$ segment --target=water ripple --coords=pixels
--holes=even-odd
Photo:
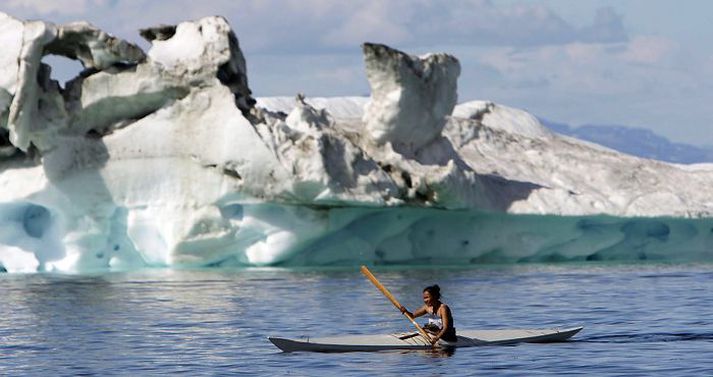
[[[269,334],[295,338],[347,334],[376,334],[410,330],[410,324],[354,269],[311,271],[285,269],[148,271],[91,276],[31,275],[0,275],[3,296],[0,308],[0,375],[156,375],[160,374],[227,375],[367,376],[372,375],[533,375],[542,374],[707,376],[713,368],[709,355],[713,352],[713,312],[707,296],[713,290],[712,265],[596,265],[578,266],[529,265],[465,269],[383,268],[374,271],[407,308],[414,308],[421,304],[421,288],[437,282],[453,311],[457,328],[517,328],[585,325],[585,329],[570,342],[458,349],[453,352],[426,351],[334,354],[282,353],[265,339]]]

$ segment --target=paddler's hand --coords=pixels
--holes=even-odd
[[[413,317],[414,315],[403,306],[400,306],[399,310],[400,310],[402,314],[408,315],[409,317]]]

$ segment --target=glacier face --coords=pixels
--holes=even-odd
[[[0,59],[0,270],[13,272],[127,269],[150,266],[263,265],[441,262],[468,263],[552,260],[662,259],[707,260],[711,251],[713,201],[708,189],[713,181],[711,165],[679,166],[627,156],[595,145],[550,133],[527,112],[484,101],[457,104],[456,80],[461,68],[454,57],[442,54],[413,57],[382,45],[364,44],[365,61],[372,92],[371,98],[253,98],[248,83],[246,64],[237,38],[223,18],[213,17],[140,31],[153,44],[147,53],[86,23],[59,25],[38,21],[24,22],[0,13],[0,42],[7,47]],[[51,68],[41,61],[46,54],[57,54],[80,60],[86,69],[63,87],[51,78]]]

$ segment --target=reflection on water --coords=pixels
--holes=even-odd
[[[425,351],[425,354],[431,357],[437,358],[444,357],[450,357],[454,355],[456,351],[456,348],[451,347],[447,347],[445,348],[437,348],[429,349]]]
[[[412,331],[411,326],[356,269],[309,271],[271,269],[243,270],[156,270],[89,276],[0,274],[0,375],[53,374],[108,374],[135,375],[179,373],[192,374],[318,375],[451,374],[511,374],[554,373],[702,375],[713,368],[709,356],[713,349],[713,310],[707,298],[713,286],[713,266],[709,265],[556,265],[501,266],[467,269],[376,269],[375,274],[407,308],[421,305],[421,288],[438,282],[460,329],[516,328],[585,325],[585,330],[568,343],[409,351],[361,352],[338,354],[282,353],[266,340],[267,335],[295,338],[356,334],[376,334]]]

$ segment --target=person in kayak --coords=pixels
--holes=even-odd
[[[434,345],[441,339],[447,342],[456,342],[457,340],[453,317],[450,308],[445,304],[440,301],[441,296],[438,284],[424,288],[423,295],[424,305],[411,314],[405,307],[401,306],[400,309],[402,313],[406,313],[415,318],[428,314],[429,315],[428,322],[423,328],[431,335],[431,341]]]

